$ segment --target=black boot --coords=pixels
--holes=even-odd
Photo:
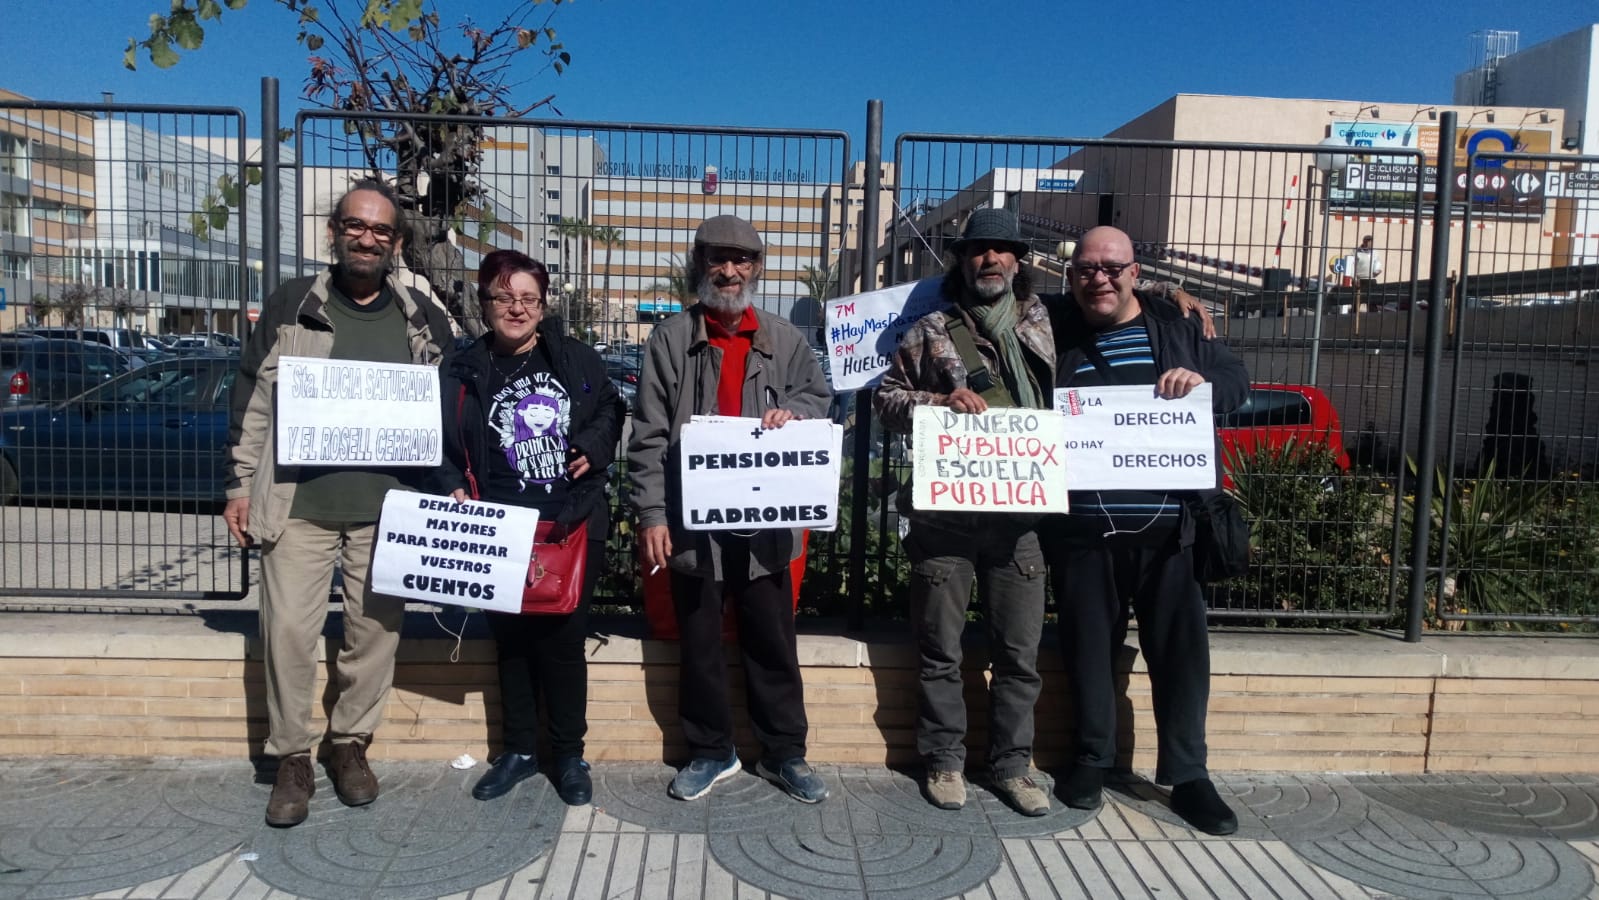
[[[525,759],[517,753],[506,751],[500,755],[493,765],[476,784],[472,791],[474,798],[481,800],[491,800],[506,794],[519,782],[538,773],[538,762],[531,754]]]
[[[1211,835],[1226,835],[1234,833],[1238,826],[1237,818],[1231,809],[1220,797],[1212,782],[1207,778],[1200,778],[1177,785],[1171,791],[1171,809],[1196,829]]]

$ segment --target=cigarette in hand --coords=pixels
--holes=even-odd
[[[652,576],[656,575],[659,571],[661,567],[658,563],[652,569],[649,574]]]

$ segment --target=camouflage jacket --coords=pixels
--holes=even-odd
[[[944,405],[948,394],[967,385],[967,369],[949,334],[944,313],[955,311],[960,307],[951,304],[918,320],[906,333],[874,398],[874,405],[886,429],[908,433],[911,429],[912,411],[917,405]],[[1048,381],[1040,380],[1040,387],[1047,393],[1052,390],[1056,351],[1047,308],[1037,295],[1022,298],[1016,331],[1024,352],[1034,355],[1049,374]],[[997,378],[1002,371],[997,351],[991,342],[983,337],[970,317],[963,313],[977,349]]]

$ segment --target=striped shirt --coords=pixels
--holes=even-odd
[[[1179,522],[1181,498],[1167,492],[1134,490],[1079,490],[1070,492],[1066,527],[1074,534],[1127,535],[1129,540],[1143,542],[1132,535],[1147,536],[1151,542],[1162,542]],[[1077,368],[1070,379],[1071,387],[1142,384],[1153,385],[1158,376],[1152,348],[1143,319],[1141,315],[1129,323],[1096,335],[1095,346],[1110,371],[1101,373],[1090,354]]]

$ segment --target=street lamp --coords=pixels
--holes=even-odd
[[[1056,247],[1056,254],[1061,261],[1062,271],[1061,289],[1063,294],[1069,292],[1067,277],[1067,271],[1070,259],[1076,248],[1077,242],[1068,240],[1059,242]]]
[[[1323,204],[1320,255],[1316,281],[1317,287],[1314,305],[1314,320],[1312,328],[1312,342],[1307,383],[1315,387],[1317,383],[1323,312],[1328,266],[1330,218],[1330,196],[1331,174],[1336,171],[1343,171],[1349,163],[1350,155],[1346,152],[1321,152],[1315,155],[1314,166],[1321,174]],[[1318,146],[1338,148],[1347,152],[1349,144],[1345,138],[1331,136],[1320,141]]]
[[[572,281],[567,281],[562,284],[563,302],[563,320],[566,328],[570,329],[572,320],[570,308],[574,287]]]

